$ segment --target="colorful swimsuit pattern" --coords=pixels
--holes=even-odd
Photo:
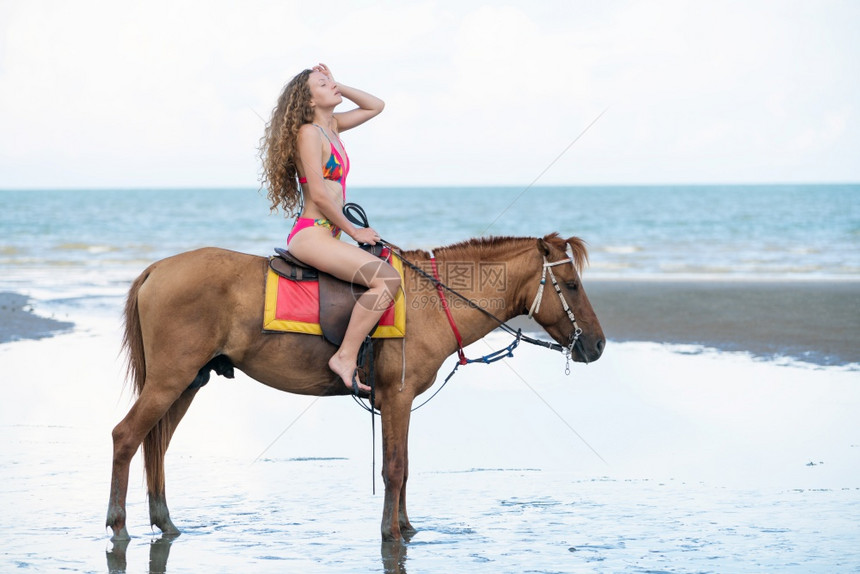
[[[296,233],[308,227],[318,226],[329,229],[334,238],[339,238],[342,230],[327,218],[320,218],[316,219],[312,218],[298,217],[295,222],[287,238],[287,245],[288,245]]]
[[[319,128],[330,144],[330,155],[328,160],[323,166],[322,170],[323,176],[326,180],[335,181],[341,184],[343,201],[345,201],[346,191],[346,177],[349,171],[349,159],[342,142],[338,136],[339,143],[344,151],[343,159],[321,125],[312,124]],[[341,231],[333,222],[326,218],[315,218],[298,217],[295,222],[287,239],[287,245],[297,232],[308,227],[319,226],[329,229],[335,238],[340,237]],[[298,183],[307,184],[307,178],[300,178]]]

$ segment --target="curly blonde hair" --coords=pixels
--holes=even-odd
[[[262,164],[261,186],[267,188],[267,195],[271,203],[271,211],[276,211],[280,207],[288,217],[294,214],[301,202],[301,195],[297,180],[298,174],[296,165],[298,160],[298,132],[302,125],[313,122],[314,110],[311,104],[311,92],[307,81],[312,71],[306,68],[286,84],[272,113],[271,119],[266,126],[264,134],[260,141],[260,156]]]

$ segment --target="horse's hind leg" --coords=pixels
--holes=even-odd
[[[129,538],[126,526],[126,501],[130,462],[146,435],[164,415],[181,393],[165,389],[156,389],[155,385],[147,384],[126,416],[113,430],[113,459],[110,496],[106,525],[113,529],[113,540],[123,540]]]
[[[156,526],[164,535],[179,535],[179,531],[170,519],[165,493],[164,468],[164,454],[178,425],[184,416],[199,388],[185,390],[163,417],[166,424],[163,450],[149,454],[148,457],[156,457],[157,460],[147,460],[147,474],[150,523]]]

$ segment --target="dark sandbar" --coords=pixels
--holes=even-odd
[[[17,293],[0,292],[0,343],[28,339],[38,339],[51,336],[59,332],[67,330],[73,327],[74,323],[37,316],[33,313],[28,297]]]
[[[702,345],[728,351],[745,351],[761,357],[786,356],[822,365],[841,365],[860,362],[860,281],[730,281],[590,280],[586,277],[585,288],[609,341],[645,341]]]

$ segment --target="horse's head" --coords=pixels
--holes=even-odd
[[[580,274],[588,258],[584,242],[576,237],[564,239],[554,233],[537,240],[537,247],[541,277],[534,280],[534,299],[529,302],[531,315],[555,341],[566,347],[575,341],[571,356],[573,360],[587,363],[599,359],[605,346],[605,339],[602,329],[581,283]],[[542,277],[544,284],[537,284]]]

